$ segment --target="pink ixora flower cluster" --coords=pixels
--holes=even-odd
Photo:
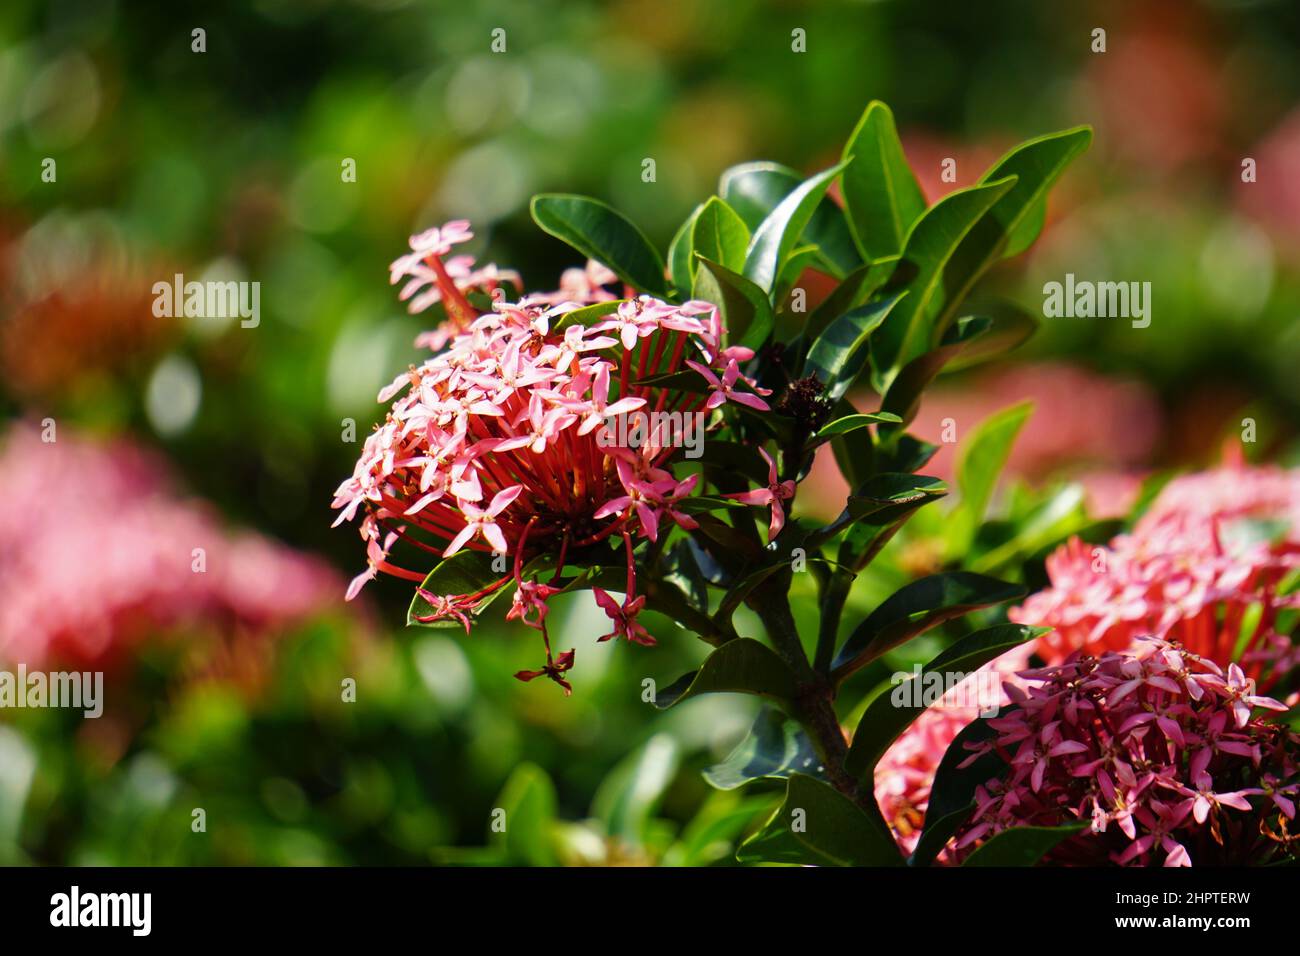
[[[976,814],[956,839],[957,854],[1005,829],[1026,825],[1053,826],[1084,820],[1090,828],[1051,851],[1050,863],[1187,866],[1196,863],[1232,864],[1263,863],[1300,850],[1292,830],[1300,781],[1300,737],[1281,725],[1254,716],[1256,708],[1286,711],[1286,705],[1256,693],[1255,684],[1235,663],[1226,668],[1170,642],[1150,639],[1133,651],[1103,653],[1099,658],[1077,653],[1061,664],[1023,672],[1028,688],[1008,687],[1016,708],[987,722],[996,735],[970,747],[969,763],[990,752],[1004,760],[1007,769],[976,789]]]
[[[1106,548],[1072,540],[1048,558],[1047,569],[1053,586],[1030,597],[1009,615],[1017,623],[1051,626],[1054,630],[1039,640],[1037,651],[1048,663],[1058,663],[1080,648],[1089,653],[1129,648],[1136,638],[1152,636],[1172,640],[1222,665],[1235,660],[1266,688],[1300,661],[1300,655],[1289,634],[1278,632],[1279,614],[1300,604],[1300,594],[1293,585],[1300,565],[1300,472],[1274,467],[1248,467],[1236,462],[1211,471],[1179,477],[1168,483],[1130,533],[1116,537]]]
[[[184,629],[188,638],[200,631],[228,640],[260,640],[337,602],[338,579],[326,565],[257,535],[225,530],[206,504],[181,498],[171,490],[164,461],[124,441],[103,443],[76,435],[64,424],[45,442],[35,426],[17,425],[0,440],[0,479],[7,503],[0,511],[0,662],[105,667],[125,659],[143,641],[167,637]]]
[[[672,472],[671,416],[704,415],[728,401],[766,410],[765,391],[740,373],[739,363],[753,357],[751,349],[726,345],[717,306],[697,300],[676,306],[644,295],[619,300],[603,286],[615,277],[597,265],[567,273],[560,291],[530,295],[512,304],[496,293],[482,311],[466,295],[485,278],[472,268],[459,279],[442,257],[470,235],[467,223],[455,222],[411,238],[412,252],[393,263],[393,278],[411,277],[402,294],[432,302],[431,283],[449,316],[436,335],[420,341],[442,351],[402,374],[379,394],[379,402],[396,398],[385,420],[367,440],[354,472],[336,491],[337,523],[361,515],[360,532],[367,545],[368,568],[352,582],[349,598],[380,572],[420,583],[433,563],[469,548],[506,557],[501,577],[471,594],[438,594],[418,589],[432,610],[420,620],[455,619],[469,628],[469,613],[511,582],[515,589],[509,616],[541,631],[546,651],[545,667],[516,675],[525,680],[544,675],[570,690],[563,675],[573,664],[573,653],[553,655],[544,618],[566,562],[592,555],[608,555],[611,542],[621,542],[628,572],[622,603],[597,587],[594,597],[613,622],[612,636],[650,644],[653,640],[636,619],[645,602],[637,593],[633,548],[642,540],[657,541],[666,523],[697,527],[680,503],[695,493],[699,475],[679,477]],[[637,447],[620,446],[606,422],[633,413],[648,415],[650,426]],[[654,383],[655,379],[692,367],[703,377],[699,393]],[[544,583],[528,565],[542,556],[550,558],[554,573]],[[419,568],[398,562],[393,552],[400,547],[422,560]],[[604,307],[579,318],[573,310],[600,302]]]

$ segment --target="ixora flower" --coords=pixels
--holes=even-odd
[[[1076,651],[1125,650],[1139,637],[1154,636],[1174,641],[1224,666],[1236,659],[1247,673],[1268,687],[1300,661],[1300,649],[1276,627],[1281,613],[1300,604],[1294,584],[1300,561],[1300,472],[1273,467],[1248,467],[1236,462],[1211,471],[1178,477],[1166,486],[1130,533],[1116,537],[1107,548],[1071,540],[1046,560],[1052,587],[1032,596],[1009,614],[1018,623],[1051,626],[1055,630],[1039,640],[1038,652],[1048,663],[1059,663]]]
[[[987,723],[994,736],[969,746],[968,764],[989,753],[999,758],[1006,768],[976,789],[976,814],[955,841],[957,855],[1005,829],[1023,825],[1056,826],[1083,820],[1090,828],[1059,845],[1048,858],[1057,863],[1186,866],[1196,863],[1227,864],[1264,863],[1300,849],[1293,831],[1300,770],[1300,737],[1281,725],[1253,715],[1260,709],[1286,711],[1286,705],[1255,692],[1254,682],[1234,663],[1227,669],[1174,643],[1150,638],[1127,652],[1105,651],[1099,658],[1077,653],[1059,665],[1021,672],[1027,687],[1007,686],[1016,707]]]
[[[674,475],[672,435],[652,422],[710,415],[721,397],[765,411],[764,391],[738,369],[753,351],[726,344],[717,306],[698,300],[676,305],[645,295],[615,296],[603,287],[615,277],[597,264],[566,274],[561,290],[506,302],[499,281],[505,273],[474,268],[470,259],[443,261],[453,246],[471,237],[468,222],[454,222],[410,238],[412,251],[392,264],[393,278],[410,277],[401,295],[424,307],[438,299],[446,309],[447,322],[418,342],[442,351],[402,374],[379,394],[379,401],[395,400],[385,420],[368,438],[353,474],[336,492],[337,523],[358,517],[369,565],[348,590],[349,599],[380,572],[418,583],[426,581],[429,560],[450,559],[467,549],[495,556],[493,580],[466,593],[438,594],[421,587],[418,594],[430,607],[417,621],[455,620],[469,629],[471,614],[503,588],[515,586],[510,617],[541,631],[546,651],[545,667],[516,674],[522,681],[545,675],[570,690],[563,674],[573,665],[573,651],[553,655],[546,626],[548,600],[561,590],[565,565],[620,549],[627,576],[622,602],[596,587],[595,599],[613,622],[612,633],[645,644],[654,642],[636,617],[646,603],[637,590],[636,547],[658,541],[666,525],[696,527],[682,503],[695,495],[699,474]],[[636,447],[618,443],[607,423],[631,413],[657,413]],[[695,392],[668,384],[663,379],[694,368],[702,377]],[[784,485],[772,492],[773,526],[778,529]],[[398,547],[422,559],[420,568],[398,561]],[[469,300],[473,291],[491,294],[481,309]],[[538,563],[545,565],[549,578],[541,581]]]

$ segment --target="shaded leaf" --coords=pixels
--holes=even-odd
[[[759,225],[753,234],[745,259],[744,276],[765,290],[772,291],[784,264],[799,241],[831,183],[844,167],[842,163],[809,178],[783,199]]]
[[[724,644],[710,654],[699,670],[689,673],[657,693],[654,703],[658,709],[667,709],[682,701],[702,694],[731,692],[752,694],[763,697],[788,707],[796,694],[796,681],[790,668],[767,646],[751,638],[741,638]]]
[[[746,736],[722,762],[704,771],[704,777],[714,787],[724,790],[735,789],[753,780],[763,778],[786,778],[796,772],[819,777],[821,768],[811,743],[799,724],[774,708],[764,708]]]
[[[899,589],[871,613],[849,636],[835,661],[834,679],[841,680],[892,648],[939,624],[977,609],[1022,597],[1025,592],[1022,586],[964,571],[939,573],[916,580]]]
[[[828,784],[796,772],[789,777],[785,800],[765,826],[741,845],[736,855],[740,862],[771,862],[826,866],[897,866],[903,863],[896,845],[888,831],[876,823],[848,798]]]

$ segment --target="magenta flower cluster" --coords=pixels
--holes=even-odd
[[[1062,664],[1021,672],[1029,686],[1007,685],[1014,709],[987,722],[996,735],[970,748],[967,764],[990,752],[1005,761],[1007,770],[976,789],[976,814],[956,842],[957,853],[1008,828],[1027,825],[1054,826],[1085,820],[1089,831],[1054,850],[1055,862],[1180,866],[1202,863],[1266,863],[1284,849],[1294,852],[1296,838],[1291,832],[1300,784],[1299,737],[1284,726],[1255,716],[1258,708],[1285,712],[1286,705],[1256,693],[1255,684],[1235,663],[1226,667],[1167,642],[1151,639],[1137,653],[1104,652],[1099,658],[1078,653]]]

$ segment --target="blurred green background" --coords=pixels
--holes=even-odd
[[[1245,415],[1257,421],[1259,458],[1290,458],[1300,391],[1300,6],[1286,0],[1074,4],[628,0],[620,2],[404,2],[400,0],[250,0],[217,5],[9,0],[0,12],[0,410],[7,421],[55,419],[63,435],[143,445],[161,452],[187,500],[206,500],[228,527],[250,528],[334,565],[342,581],[365,566],[353,529],[330,530],[330,492],[350,472],[360,445],[344,440],[349,418],[361,437],[382,414],[374,393],[419,356],[411,342],[424,323],[399,305],[386,273],[411,232],[460,216],[474,220],[474,251],[546,289],[577,257],[530,223],[528,197],[546,189],[597,195],[631,216],[660,247],[732,163],[769,158],[809,172],[831,163],[870,98],[888,101],[928,198],[974,181],[1007,146],[1039,133],[1088,122],[1098,131],[1094,147],[1066,176],[1037,247],[996,274],[990,287],[1041,315],[1042,284],[1065,277],[1153,283],[1153,323],[1051,319],[1011,363],[951,380],[941,401],[962,426],[1024,396],[1040,399],[1019,471],[1027,482],[1099,474],[1122,478],[1211,461]],[[578,648],[574,697],[510,676],[539,658],[532,631],[489,624],[472,635],[402,628],[410,586],[386,579],[368,586],[363,607],[338,606],[272,629],[257,682],[179,665],[187,631],[168,623],[113,673],[104,728],[62,712],[0,714],[0,863],[718,863],[774,796],[712,793],[698,772],[727,753],[754,715],[748,702],[719,696],[660,715],[642,699],[644,679],[669,683],[701,657],[699,643],[662,617],[651,620],[660,647],[594,645],[603,619],[585,596],[559,608],[558,646]],[[153,317],[150,288],[174,275],[261,282],[261,324]],[[110,559],[65,545],[81,576]],[[889,586],[867,584],[855,602],[866,609]],[[357,680],[356,702],[340,701],[342,679]],[[520,825],[492,833],[495,808]],[[45,517],[38,507],[23,533],[39,536]],[[192,52],[193,29],[205,30],[206,53]],[[505,52],[491,52],[493,30],[505,30]],[[806,52],[792,51],[793,30],[805,30]],[[1106,52],[1093,52],[1095,28],[1106,30]],[[1255,160],[1256,181],[1242,182],[1244,159]],[[655,182],[642,181],[644,159],[655,160]],[[899,548],[900,575],[916,555]],[[190,826],[201,806],[207,832]]]

